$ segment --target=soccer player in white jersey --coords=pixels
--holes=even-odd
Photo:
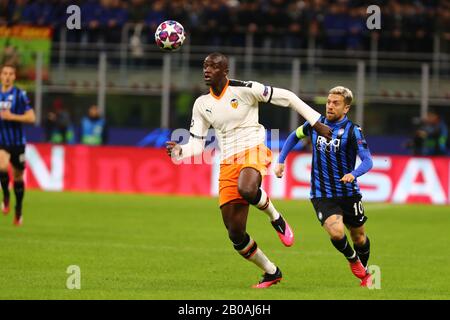
[[[258,121],[258,102],[266,102],[285,107],[291,107],[302,115],[320,135],[331,138],[331,129],[318,121],[321,115],[306,104],[290,91],[263,85],[257,82],[232,80],[228,78],[228,58],[220,53],[212,53],[204,59],[203,70],[205,83],[210,87],[210,93],[199,97],[194,104],[190,132],[191,136],[187,144],[180,145],[173,141],[167,141],[167,154],[173,158],[180,159],[202,154],[208,129],[212,126],[215,130],[221,151],[221,158],[219,182],[219,203],[224,223],[235,249],[245,258],[253,262],[265,272],[261,281],[252,287],[265,288],[277,283],[283,278],[279,268],[269,260],[245,230],[250,203],[267,214],[280,239],[285,246],[292,246],[294,238],[293,232],[261,187],[262,177],[266,175],[271,161],[271,151],[264,145],[265,137],[265,129]]]

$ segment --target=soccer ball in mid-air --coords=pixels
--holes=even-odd
[[[183,26],[179,22],[172,20],[168,20],[161,23],[158,27],[155,33],[155,39],[156,43],[162,50],[171,51],[175,51],[179,49],[182,45],[185,39],[185,32]]]

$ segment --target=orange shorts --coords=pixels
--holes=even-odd
[[[240,172],[243,168],[249,167],[254,168],[260,172],[263,178],[268,172],[268,168],[272,160],[272,151],[264,145],[261,144],[234,155],[226,159],[220,164],[219,187],[219,205],[221,206],[230,202],[237,203],[248,204],[248,202],[242,198],[238,191],[238,180]]]

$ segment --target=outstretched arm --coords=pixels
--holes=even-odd
[[[166,151],[168,155],[178,160],[198,155],[202,153],[204,149],[207,132],[209,125],[205,120],[201,114],[198,109],[198,99],[194,104],[190,132],[189,142],[181,146],[174,141],[166,141]]]
[[[280,88],[273,88],[271,103],[277,105],[286,107],[290,107],[297,111],[304,118],[310,123],[313,129],[317,131],[319,135],[323,136],[331,140],[332,134],[331,129],[327,126],[318,121],[321,115],[303,101],[296,95],[292,92],[288,90]]]
[[[301,139],[305,137],[306,135],[304,132],[304,128],[305,124],[296,130],[291,133],[284,144],[279,156],[278,161],[279,162],[275,165],[274,172],[277,177],[280,178],[282,177],[284,172],[285,166],[284,162],[287,157],[289,153]]]
[[[288,90],[274,87],[272,95],[271,102],[276,105],[286,107],[290,107],[297,111],[304,118],[313,126],[319,119],[321,115],[316,111],[309,106],[304,102],[296,95],[292,92]]]
[[[191,136],[187,144],[181,145],[178,144],[174,141],[167,141],[166,146],[167,154],[175,159],[179,160],[200,154],[204,151],[205,140],[197,138]]]

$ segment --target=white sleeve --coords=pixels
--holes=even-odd
[[[176,160],[181,160],[187,158],[198,155],[202,153],[204,149],[205,141],[204,139],[198,139],[194,137],[191,136],[187,144],[181,145],[181,149],[182,149],[181,155],[176,156]]]
[[[190,129],[190,135],[188,143],[180,146],[182,150],[181,155],[177,156],[176,159],[179,160],[193,156],[199,155],[203,152],[206,138],[210,125],[203,117],[198,109],[199,105],[198,98],[194,104],[192,117]]]
[[[270,102],[271,96],[272,96],[273,88],[270,86],[264,85],[258,82],[254,81],[248,81],[250,82],[246,82],[249,89],[249,91],[252,97],[258,102]]]
[[[272,90],[271,98],[268,102],[280,106],[293,108],[295,110],[313,126],[320,118],[321,114],[316,111],[304,102],[296,95],[292,92],[288,90],[280,88],[273,88]]]

